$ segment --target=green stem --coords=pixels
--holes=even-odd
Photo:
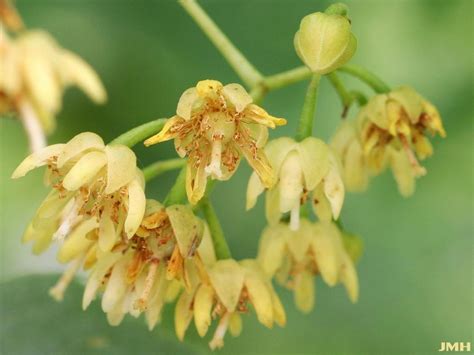
[[[305,98],[299,122],[299,125],[297,131],[296,138],[299,142],[312,135],[314,117],[316,109],[317,101],[317,94],[321,76],[318,74],[313,74],[313,76],[308,87]]]
[[[351,95],[352,99],[356,100],[359,106],[363,106],[367,104],[368,101],[366,96],[361,92],[356,90],[351,90],[349,94]]]
[[[164,201],[164,206],[168,206],[181,203],[185,200],[186,196],[186,190],[185,186],[186,176],[186,165],[181,170],[174,184],[168,193]]]
[[[306,66],[302,66],[293,69],[276,74],[266,77],[261,84],[269,90],[277,89],[309,78],[311,77],[312,73]]]
[[[343,83],[339,77],[336,73],[337,72],[332,72],[328,74],[327,73],[327,77],[334,88],[338,94],[341,101],[342,107],[343,105],[343,110],[342,117],[345,117],[350,106],[353,100],[353,98],[350,94],[346,89]]]
[[[223,230],[213,207],[208,197],[203,197],[201,204],[201,210],[202,210],[209,227],[214,247],[218,261],[219,260],[232,258],[231,253],[228,245],[224,236]]]
[[[240,77],[247,86],[253,87],[263,79],[262,75],[232,43],[216,24],[200,6],[195,0],[178,0],[183,7],[194,20],[220,52],[229,63],[234,70]]]
[[[149,181],[159,175],[165,172],[176,169],[181,168],[186,164],[186,160],[179,158],[175,158],[177,159],[172,159],[160,161],[151,164],[146,167],[142,170],[145,178],[145,181]]]
[[[380,93],[386,93],[390,91],[390,87],[377,76],[363,67],[355,65],[346,65],[338,69],[339,71],[344,72],[356,77],[364,82],[372,88],[375,92]]]
[[[112,144],[120,144],[125,145],[131,148],[138,143],[155,134],[159,132],[163,127],[167,119],[162,118],[152,121],[151,121],[136,127],[124,133],[116,138],[109,143]]]
[[[253,103],[258,105],[259,104],[260,104],[268,90],[267,89],[265,86],[261,85],[257,85],[251,90],[250,94],[253,100]]]

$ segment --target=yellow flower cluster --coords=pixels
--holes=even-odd
[[[415,179],[426,174],[426,170],[419,164],[418,159],[424,159],[432,155],[433,151],[431,144],[427,137],[428,134],[433,135],[438,134],[444,138],[446,134],[440,116],[436,108],[412,89],[408,87],[402,87],[385,94],[380,94],[375,96],[362,108],[354,122],[346,122],[341,125],[333,138],[332,145],[342,162],[346,187],[351,191],[364,190],[367,185],[369,176],[380,174],[387,166],[391,168],[401,194],[409,197],[415,191]]]
[[[38,30],[30,30],[22,32],[12,38],[0,27],[0,113],[14,112],[22,122],[29,137],[32,152],[42,149],[46,144],[45,135],[51,133],[55,127],[55,117],[61,107],[62,94],[66,87],[73,85],[79,86],[95,103],[103,103],[106,99],[106,92],[97,74],[85,61],[71,51],[61,48],[48,33]]]

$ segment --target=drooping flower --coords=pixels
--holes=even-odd
[[[33,152],[43,148],[46,144],[45,134],[51,133],[55,126],[55,116],[61,108],[61,99],[64,89],[72,84],[80,87],[95,103],[103,103],[106,99],[106,93],[100,80],[96,73],[85,61],[75,54],[65,49],[61,48],[49,34],[43,31],[35,30],[22,32],[12,39],[0,28],[0,113],[14,112],[22,122],[29,137],[30,145]]]
[[[197,203],[203,196],[206,186],[208,177],[220,180],[227,180],[234,174],[243,155],[256,172],[265,187],[270,187],[273,182],[273,172],[262,149],[267,140],[268,134],[267,127],[273,128],[286,123],[284,119],[274,117],[258,106],[252,103],[252,98],[240,84],[230,84],[223,86],[220,82],[212,80],[199,81],[196,86],[185,91],[180,98],[177,108],[177,115],[169,119],[161,132],[145,141],[147,146],[172,139],[174,139],[176,150],[181,157],[188,156],[186,188],[189,201],[193,204]]]
[[[320,275],[329,286],[334,286],[339,282],[343,283],[352,302],[356,302],[358,298],[358,280],[356,271],[352,260],[345,248],[341,234],[336,225],[331,222],[320,222],[314,224],[303,218],[299,231],[292,231],[287,224],[281,223],[266,228],[260,241],[258,259],[263,268],[268,275],[275,276],[280,283],[293,291],[296,305],[301,311],[307,313],[313,309],[315,297],[314,275]]]
[[[238,262],[232,259],[218,260],[214,265],[207,268],[208,278],[198,285],[196,289],[189,293],[183,292],[177,302],[175,313],[175,328],[178,338],[182,340],[193,318],[197,330],[201,338],[205,336],[213,318],[218,318],[219,322],[215,330],[214,336],[209,344],[212,349],[221,348],[224,344],[223,340],[228,328],[233,336],[239,335],[242,327],[240,313],[247,313],[251,304],[260,322],[270,328],[276,323],[280,326],[284,326],[286,322],[286,316],[282,305],[273,287],[269,278],[265,275],[256,261],[249,259]]]
[[[290,212],[290,225],[293,230],[298,230],[299,224],[300,206],[306,203],[308,196],[312,194],[311,201],[315,212],[321,220],[337,219],[343,204],[344,196],[344,186],[340,176],[338,162],[329,147],[323,141],[310,136],[299,143],[288,137],[282,137],[269,142],[266,147],[265,151],[277,175],[277,183],[266,192],[266,216],[271,225],[278,223],[283,213]],[[247,209],[252,208],[255,204],[258,196],[265,190],[265,186],[261,183],[254,173],[250,178],[247,190]]]
[[[416,178],[426,174],[426,169],[419,164],[418,159],[424,159],[434,153],[431,144],[427,137],[428,134],[433,135],[438,134],[444,138],[446,134],[440,116],[436,108],[412,89],[408,87],[402,87],[388,93],[374,96],[360,112],[357,119],[363,150],[372,173],[378,174],[388,165],[392,168],[400,193],[405,196],[411,195],[414,191]]]
[[[347,17],[339,14],[332,14],[317,12],[306,16],[302,20],[299,29],[295,35],[294,40],[294,45],[297,53],[301,60],[314,72],[320,74],[326,74],[339,68],[351,59],[355,52],[357,47],[357,41],[351,30],[351,22]]]
[[[150,330],[160,321],[162,309],[165,303],[174,300],[183,286],[187,290],[195,289],[206,264],[211,264],[215,262],[214,250],[208,229],[192,212],[189,207],[182,205],[174,205],[166,208],[156,201],[148,199],[146,214],[136,234],[130,239],[121,241],[110,251],[97,254],[86,285],[83,300],[83,309],[87,308],[100,289],[103,293],[102,298],[102,307],[111,325],[119,325],[126,313],[136,317],[144,312]]]
[[[366,190],[369,180],[369,169],[367,159],[363,151],[359,133],[355,121],[346,120],[341,123],[331,141],[331,146],[340,160],[342,168],[341,170],[345,188],[349,191],[354,192],[358,192]]]
[[[102,139],[94,133],[86,132],[76,136],[67,143],[48,146],[29,156],[20,164],[13,174],[12,178],[22,177],[34,168],[46,165],[45,181],[53,188],[40,206],[28,227],[23,238],[24,242],[33,241],[33,253],[40,253],[47,249],[54,240],[62,242],[58,255],[58,260],[65,263],[77,260],[73,264],[79,267],[92,248],[96,247],[105,252],[110,251],[118,241],[133,237],[140,225],[145,211],[144,181],[142,172],[136,167],[136,157],[132,150],[122,145],[105,145]],[[58,298],[62,298],[62,293],[58,292]]]

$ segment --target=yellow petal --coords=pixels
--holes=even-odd
[[[289,228],[282,224],[276,224],[278,225],[266,227],[260,240],[258,254],[258,259],[265,273],[270,276],[273,276],[283,262],[283,258],[288,235],[290,234]]]
[[[348,295],[352,303],[356,303],[358,299],[359,291],[359,287],[357,273],[353,263],[349,256],[345,253],[343,256],[343,262],[340,274],[340,278],[342,282],[346,288]]]
[[[277,323],[280,327],[284,327],[286,324],[286,314],[283,306],[277,294],[273,288],[270,288],[272,299],[274,318],[275,323]]]
[[[134,179],[136,175],[136,157],[133,151],[129,148],[123,145],[110,145],[105,148],[105,152],[107,157],[107,183],[105,193],[109,194],[114,192]]]
[[[253,104],[249,104],[246,108],[243,115],[242,120],[248,123],[256,123],[267,127],[274,128],[277,126],[285,125],[287,123],[286,119],[282,118],[275,117],[270,115],[262,108]]]
[[[186,172],[186,190],[188,199],[191,204],[195,205],[204,195],[206,189],[207,183],[207,176],[206,178],[205,168],[207,164],[207,159],[203,158],[196,169],[193,165],[193,162],[188,160]]]
[[[173,205],[166,208],[166,212],[169,218],[181,255],[186,258],[193,256],[200,243],[202,238],[203,226],[193,213],[190,207],[183,205]]]
[[[389,98],[394,100],[398,102],[403,108],[408,115],[410,122],[414,124],[417,123],[423,110],[422,98],[416,91],[411,88],[407,86],[403,86],[389,93]]]
[[[237,112],[242,112],[248,105],[252,103],[253,99],[244,88],[244,87],[239,84],[234,83],[230,84],[224,86],[222,90],[223,95],[235,108]]]
[[[415,173],[413,168],[405,151],[400,151],[393,149],[389,153],[390,165],[395,179],[397,183],[400,194],[405,197],[409,197],[414,193],[415,189]]]
[[[211,314],[214,301],[214,292],[211,286],[206,284],[202,284],[198,289],[195,296],[194,303],[194,319],[195,325],[199,335],[203,338],[205,336],[211,323]]]
[[[244,283],[244,271],[234,259],[218,260],[215,265],[209,270],[209,276],[211,283],[214,288],[219,299],[225,307],[227,311],[232,312],[236,309]]]
[[[265,212],[267,220],[270,225],[273,225],[279,222],[281,217],[280,208],[279,202],[280,198],[279,186],[278,185],[271,189],[266,192],[265,207]]]
[[[379,94],[372,97],[367,104],[365,112],[370,120],[372,122],[382,129],[389,129],[389,122],[386,110],[386,106],[388,98],[387,94]]]
[[[299,143],[297,146],[298,151],[301,162],[300,164],[303,171],[306,189],[309,191],[313,190],[321,181],[327,173],[329,169],[329,150],[327,145],[322,141],[313,137],[308,137]]]
[[[63,151],[59,154],[58,158],[57,163],[58,168],[62,168],[69,160],[73,158],[87,150],[103,150],[105,146],[103,141],[101,137],[96,134],[89,132],[85,132],[77,135],[70,140],[64,147]]]
[[[145,193],[137,180],[135,179],[130,182],[128,186],[128,210],[127,215],[124,226],[124,230],[128,238],[132,238],[135,233],[139,227],[145,213],[146,201]]]
[[[177,107],[177,112],[176,110],[177,115],[187,120],[191,119],[191,114],[193,109],[195,105],[199,100],[199,96],[195,87],[188,89],[184,91],[179,100]]]
[[[345,190],[335,158],[333,157],[330,161],[330,167],[328,173],[324,179],[324,193],[330,204],[333,218],[337,220],[341,211],[344,200]]]
[[[106,286],[102,299],[101,307],[104,312],[110,312],[114,310],[119,304],[126,292],[128,286],[126,281],[126,277],[127,271],[131,258],[130,259],[131,254],[128,254],[117,261],[117,263],[113,266],[111,274]]]
[[[304,313],[308,313],[314,308],[315,292],[315,287],[312,274],[305,270],[296,275],[294,280],[295,284],[294,296],[296,305],[299,310]]]
[[[251,302],[256,312],[258,320],[267,327],[270,328],[273,326],[273,309],[272,296],[266,284],[266,281],[259,272],[244,266],[246,270],[244,283],[248,293]]]
[[[323,184],[319,184],[313,192],[312,197],[312,205],[314,213],[318,216],[319,220],[324,221],[330,221],[332,218],[332,213],[331,206],[323,191]]]
[[[310,223],[307,219],[302,219],[301,224],[299,230],[295,231],[290,231],[291,235],[288,235],[287,239],[287,243],[288,249],[292,256],[296,262],[302,262],[307,255],[310,245],[312,233],[312,228]]]
[[[151,137],[144,141],[144,146],[148,146],[169,140],[177,137],[177,133],[178,133],[177,129],[181,124],[185,122],[185,120],[178,116],[174,116],[166,121],[165,125],[159,133]]]
[[[104,253],[98,260],[93,269],[86,284],[83,296],[82,305],[84,311],[89,305],[94,298],[97,291],[102,284],[103,279],[110,269],[110,267],[116,263],[118,259],[122,258],[122,253]]]
[[[282,164],[285,159],[291,151],[297,147],[297,143],[291,138],[287,137],[281,137],[276,139],[272,140],[266,145],[265,149],[265,153],[273,168],[276,175],[278,175]]]
[[[183,292],[178,300],[176,304],[175,311],[174,319],[175,325],[175,329],[177,336],[180,341],[183,341],[186,331],[192,319],[193,314],[192,307],[193,298],[194,294],[190,294],[186,292]]]
[[[365,191],[368,185],[369,177],[368,172],[368,168],[363,153],[362,148],[358,140],[353,140],[349,145],[346,154],[344,158],[344,184],[348,191],[356,192]]]
[[[262,184],[259,177],[258,176],[255,172],[253,172],[250,177],[247,187],[246,200],[246,210],[248,210],[254,207],[256,203],[258,197],[265,189],[265,188]]]
[[[281,213],[286,213],[299,205],[303,191],[303,173],[302,164],[300,157],[296,151],[291,151],[285,159],[281,167],[279,175],[280,179],[278,185],[280,193],[279,204]]]
[[[203,223],[203,236],[198,248],[198,252],[199,256],[205,265],[212,266],[216,261],[216,257],[213,243],[209,229],[207,223]]]
[[[66,239],[63,244],[59,250],[57,257],[58,261],[62,263],[67,263],[86,250],[94,242],[85,236],[91,231],[99,226],[98,222],[95,218],[91,218],[84,221],[77,226]]]
[[[342,263],[341,256],[344,251],[342,240],[338,229],[332,222],[326,222],[322,223],[316,223],[313,227],[312,249],[317,263],[318,268],[324,281],[330,286],[334,286],[337,282],[339,277],[339,271]]]
[[[28,172],[37,167],[43,166],[48,163],[48,160],[55,156],[58,156],[65,146],[64,144],[54,144],[46,147],[30,155],[22,161],[18,167],[17,167],[10,178],[15,179],[25,176]]]
[[[110,251],[113,247],[116,241],[118,236],[116,233],[113,221],[112,220],[109,215],[104,213],[100,219],[99,234],[99,238],[98,243],[101,250],[106,251]]]
[[[62,79],[64,80],[65,84],[75,84],[80,88],[96,103],[104,103],[107,98],[107,94],[99,77],[90,65],[77,55],[64,49],[60,54]]]
[[[81,157],[79,161],[75,164],[65,177],[62,183],[63,187],[70,191],[74,191],[79,189],[82,186],[90,182],[96,175],[107,163],[107,159],[104,153],[99,151],[93,151],[88,153]]]

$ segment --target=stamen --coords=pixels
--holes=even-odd
[[[85,255],[85,253],[79,257],[72,262],[60,278],[56,284],[56,285],[49,289],[50,296],[54,298],[58,302],[63,300],[65,292],[68,286],[71,282],[78,270],[81,265]]]
[[[157,261],[153,261],[150,266],[145,281],[145,286],[139,299],[135,301],[134,308],[137,309],[141,311],[145,311],[147,308],[148,304],[148,300],[152,287],[153,287],[158,266],[159,263]]]
[[[226,333],[229,323],[231,313],[230,312],[226,312],[222,317],[215,331],[213,338],[210,342],[209,345],[212,351],[213,350],[218,349],[223,347],[224,343],[223,339]]]
[[[300,219],[300,204],[298,203],[291,209],[290,214],[290,228],[292,231],[296,231],[299,229]]]
[[[222,144],[221,139],[215,139],[212,144],[211,161],[210,163],[205,169],[207,176],[211,176],[217,178],[222,178],[221,163]]]
[[[83,204],[82,199],[78,198],[78,199],[73,200],[68,204],[64,210],[64,217],[63,217],[60,225],[57,230],[53,235],[53,240],[63,241],[65,237],[69,234],[72,229],[77,223],[79,220],[78,214]]]
[[[31,105],[25,100],[20,100],[19,106],[20,118],[29,139],[29,143],[31,152],[33,153],[38,151],[46,146],[46,139],[45,134],[38,118]]]

